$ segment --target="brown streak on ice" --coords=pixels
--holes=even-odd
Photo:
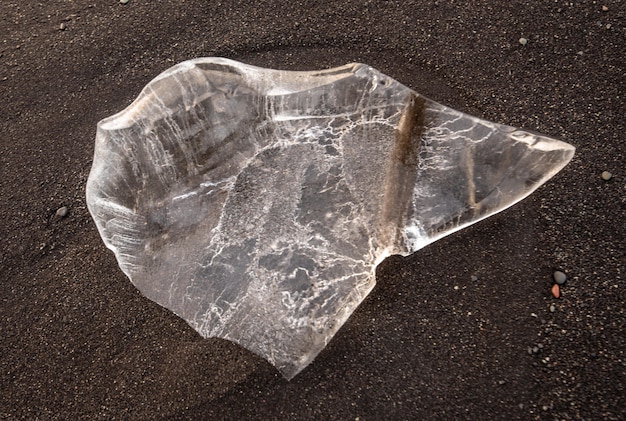
[[[395,131],[395,145],[391,154],[385,181],[385,187],[381,223],[382,244],[393,246],[395,252],[401,248],[400,242],[402,237],[399,227],[405,226],[407,204],[411,200],[413,188],[417,173],[417,157],[420,139],[424,125],[424,99],[412,92],[408,96],[397,127]]]

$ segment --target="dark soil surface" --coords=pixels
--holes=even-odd
[[[363,420],[622,419],[626,418],[625,100],[626,9],[622,0],[416,1],[269,1],[131,0],[124,6],[116,0],[48,0],[44,2],[0,0],[0,306],[0,419],[316,419]],[[529,129],[568,141],[578,148],[572,163],[522,203],[404,258],[393,256],[379,266],[377,286],[315,361],[289,383],[266,361],[228,341],[201,338],[185,322],[140,295],[117,266],[115,258],[104,246],[85,206],[85,185],[92,161],[96,122],[126,107],[152,78],[179,61],[202,56],[222,56],[265,67],[304,70],[320,69],[353,61],[365,62],[435,100],[486,119]],[[552,272],[558,268],[569,275],[560,299],[551,298]],[[54,216],[62,205],[70,211],[65,218]],[[604,170],[614,174],[608,182],[599,177]]]

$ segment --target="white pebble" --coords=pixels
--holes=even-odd
[[[522,37],[520,38],[519,39],[519,43],[523,46],[527,45],[528,41],[528,39]]]
[[[606,181],[607,181],[611,179],[613,175],[609,172],[608,171],[604,171],[603,173],[602,171],[601,178]]]

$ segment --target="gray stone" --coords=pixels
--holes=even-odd
[[[68,208],[65,206],[62,207],[56,210],[56,216],[63,218],[64,217],[68,214]]]
[[[566,274],[561,271],[555,271],[553,274],[553,276],[554,280],[557,284],[562,285],[566,282],[567,277]]]

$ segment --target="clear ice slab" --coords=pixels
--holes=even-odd
[[[180,63],[152,80],[128,108],[98,123],[93,166],[87,184],[87,204],[105,244],[114,252],[122,270],[145,296],[174,312],[205,337],[218,337],[233,341],[270,361],[289,380],[316,357],[375,285],[375,265],[391,254],[407,255],[448,234],[505,209],[530,194],[567,164],[575,152],[571,145],[540,135],[489,122],[454,110],[426,98],[365,64],[351,64],[323,71],[297,72],[264,69],[221,58],[202,58]]]

